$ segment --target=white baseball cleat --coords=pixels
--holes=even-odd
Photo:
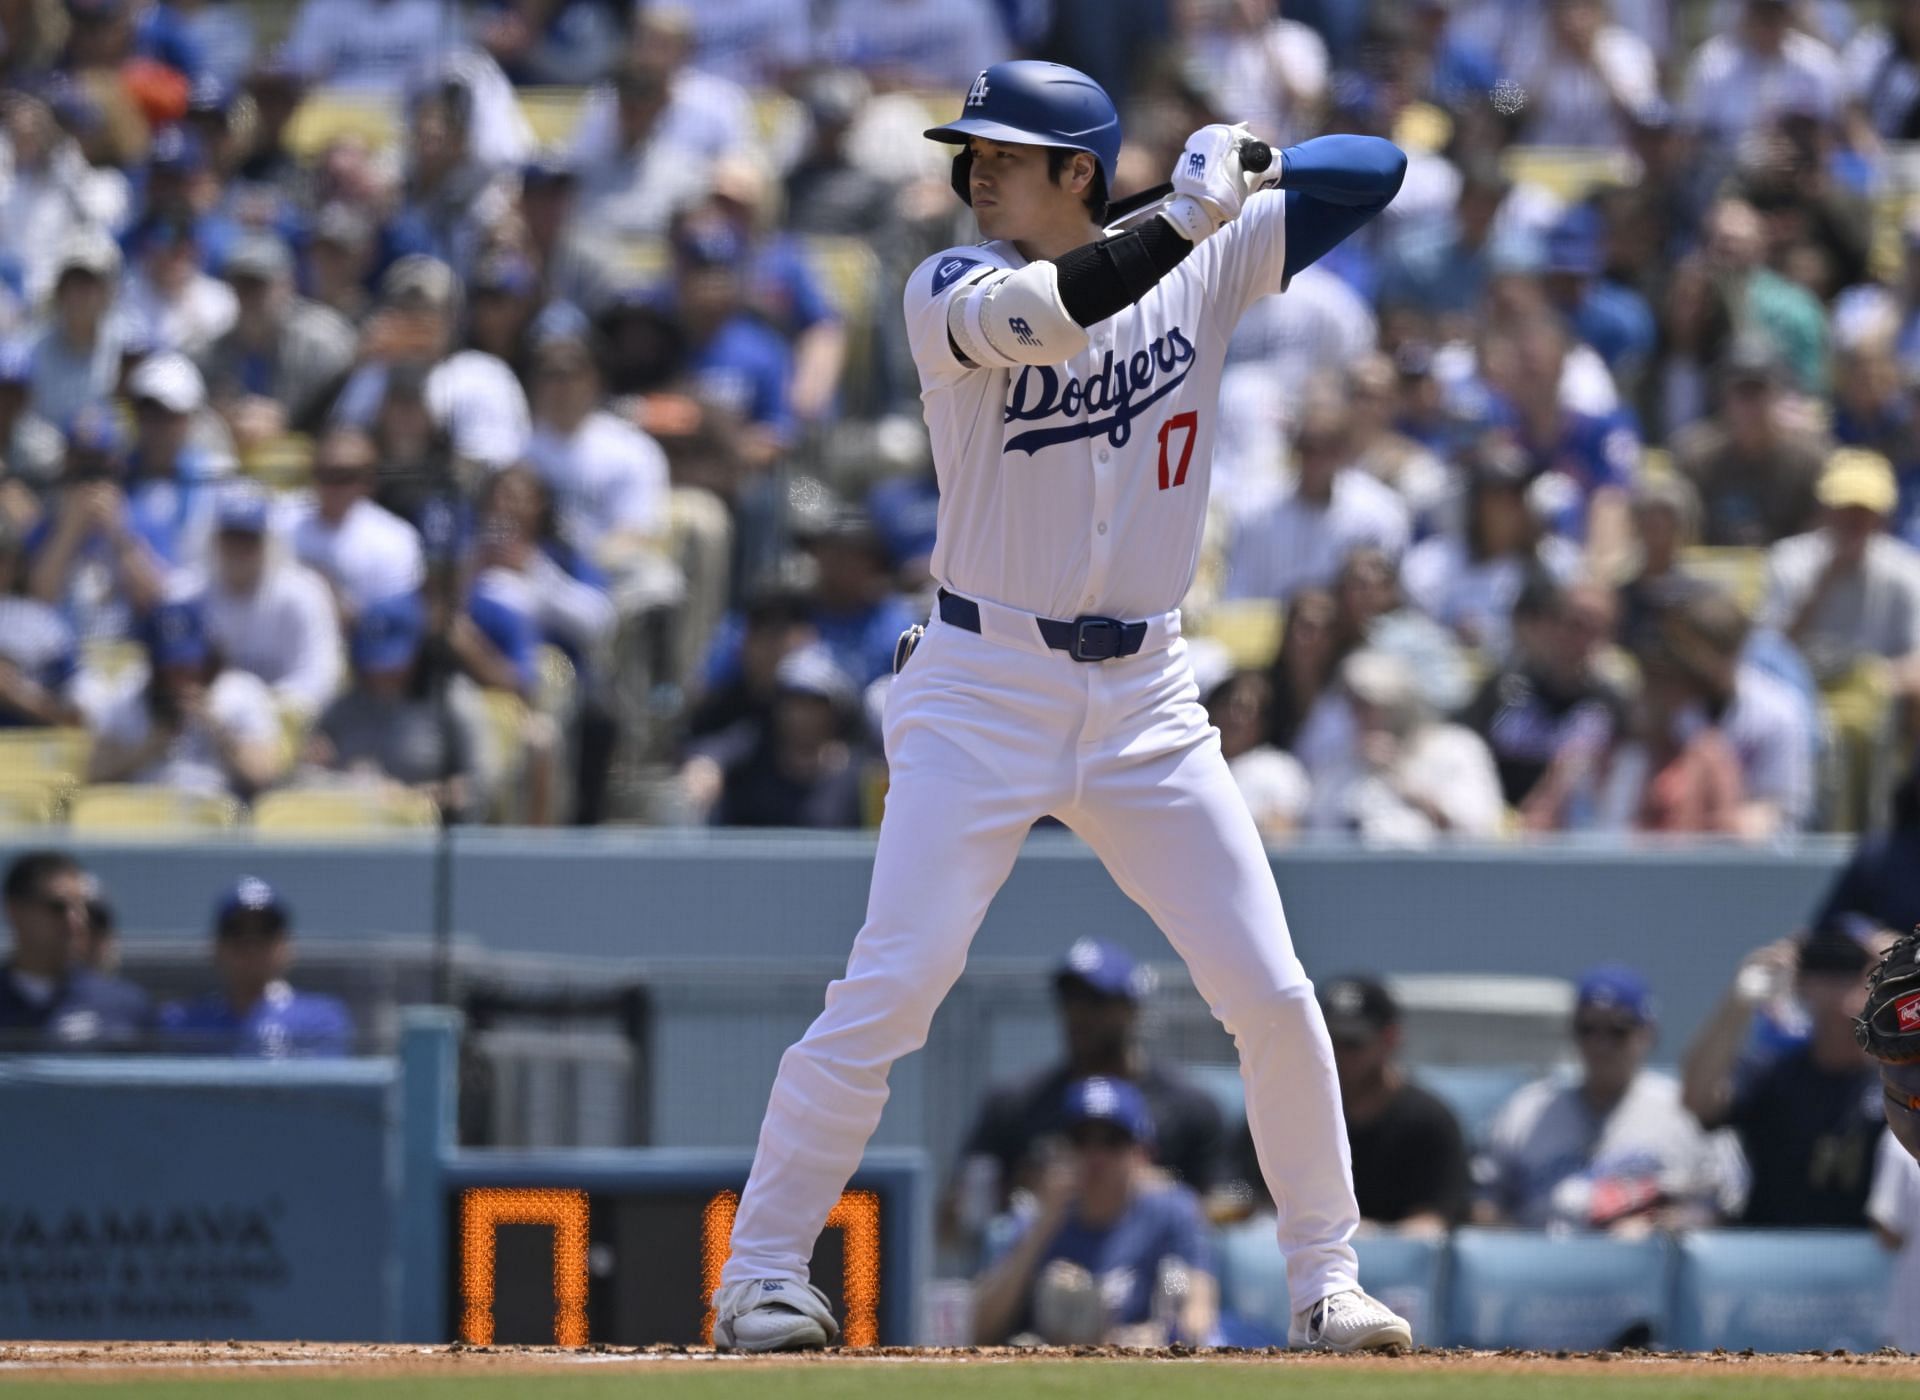
[[[1289,1346],[1320,1349],[1338,1353],[1412,1349],[1411,1329],[1408,1323],[1383,1304],[1358,1288],[1329,1295],[1310,1308],[1294,1315],[1289,1334]]]
[[[715,1294],[714,1345],[718,1351],[765,1352],[821,1348],[838,1339],[840,1332],[825,1295],[808,1283],[786,1280],[752,1279],[725,1286]]]

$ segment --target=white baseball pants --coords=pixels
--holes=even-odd
[[[975,634],[936,619],[887,698],[884,735],[891,774],[865,923],[854,942],[845,976],[827,988],[824,1011],[782,1058],[735,1226],[723,1283],[756,1278],[805,1279],[812,1247],[881,1117],[891,1063],[923,1045],[936,1009],[963,969],[969,944],[1035,820],[1052,813],[1090,844],[1124,891],[1152,917],[1185,961],[1199,990],[1238,1045],[1252,1137],[1274,1202],[1295,1312],[1359,1282],[1350,1240],[1358,1222],[1346,1132],[1327,1030],[1290,936],[1264,848],[1199,700],[1184,643],[1157,626],[1141,655],[1082,665],[1062,653]]]

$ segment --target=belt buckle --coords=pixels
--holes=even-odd
[[[1077,662],[1099,662],[1112,659],[1118,655],[1123,626],[1119,620],[1106,617],[1085,616],[1074,619],[1074,630],[1069,655]]]

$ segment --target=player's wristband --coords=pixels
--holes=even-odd
[[[1169,198],[1159,211],[1159,215],[1191,243],[1198,244],[1217,230],[1221,221],[1213,210],[1192,195],[1182,194]]]

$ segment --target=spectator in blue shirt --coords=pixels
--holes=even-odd
[[[128,464],[127,498],[134,525],[156,557],[171,570],[206,567],[211,543],[216,482],[225,464],[191,439],[195,416],[207,406],[206,385],[194,363],[179,352],[150,356],[130,375],[127,388],[135,411],[136,433]]]
[[[1066,1089],[1068,1150],[1046,1168],[1037,1191],[1037,1211],[975,1283],[975,1342],[988,1345],[1028,1332],[1057,1344],[1210,1344],[1218,1325],[1217,1289],[1206,1225],[1199,1199],[1191,1189],[1158,1176],[1149,1166],[1153,1124],[1140,1089],[1125,1080],[1097,1077],[1076,1081]]]
[[[222,990],[195,1002],[167,1006],[160,1015],[161,1030],[192,1050],[252,1058],[339,1057],[350,1052],[354,1027],[345,1006],[333,997],[297,991],[285,980],[293,959],[290,910],[266,881],[246,876],[227,893],[215,911],[214,962]]]
[[[103,1048],[130,1043],[145,1033],[151,1018],[146,995],[130,983],[88,969],[90,880],[75,860],[55,850],[26,851],[13,860],[4,878],[4,910],[13,941],[6,962],[0,966],[0,1045],[8,1049],[59,1047],[73,1049]]]
[[[136,619],[160,601],[166,582],[166,567],[138,527],[124,488],[126,442],[111,409],[95,405],[80,412],[68,428],[65,458],[53,504],[27,541],[30,596],[61,611],[83,639],[131,636]]]
[[[1657,334],[1653,313],[1641,295],[1604,277],[1604,232],[1599,214],[1590,204],[1571,210],[1545,237],[1544,287],[1549,298],[1568,319],[1576,336],[1594,349],[1618,377],[1629,380],[1638,378],[1656,345]]]
[[[789,390],[793,370],[791,354],[781,335],[749,312],[745,298],[748,247],[735,228],[723,220],[706,215],[682,220],[673,237],[675,279],[669,297],[673,313],[687,336],[687,369],[700,396],[736,417],[743,426],[742,450],[751,465],[763,467],[772,463],[788,445],[794,426]]]

